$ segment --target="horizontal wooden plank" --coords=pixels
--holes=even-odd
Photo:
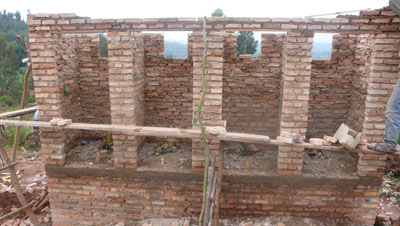
[[[13,117],[19,116],[31,113],[33,113],[39,108],[36,106],[28,108],[27,108],[10,112],[1,113],[0,115],[0,119],[8,118]]]
[[[74,123],[64,126],[54,126],[49,123],[51,122],[35,121],[27,121],[5,120],[0,120],[0,125],[28,126],[33,127],[68,129],[75,129],[95,131],[129,132],[130,134],[140,136],[164,137],[187,138],[201,138],[201,133],[199,129],[184,129],[178,128],[156,127],[139,126],[129,125],[120,125],[98,124],[78,123]],[[325,150],[343,150],[343,148],[336,146],[325,146],[315,145],[308,143],[286,143],[271,139],[267,136],[262,135],[239,133],[229,132],[225,132],[214,135],[209,134],[208,137],[213,139],[220,140],[242,142],[266,144],[289,146]]]

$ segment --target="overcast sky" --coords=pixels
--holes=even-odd
[[[24,16],[29,8],[32,13],[68,13],[73,12],[81,16],[86,16],[94,18],[134,18],[169,17],[198,17],[209,16],[214,9],[221,8],[227,16],[238,17],[302,17],[316,14],[329,13],[370,8],[375,9],[388,5],[388,0],[261,0],[257,1],[247,0],[197,0],[195,1],[185,0],[109,0],[105,1],[101,0],[1,0],[0,9],[4,9],[8,11],[14,11],[19,10]]]
[[[199,17],[210,16],[213,10],[217,8],[221,8],[226,16],[235,17],[301,17],[319,14],[331,13],[355,10],[360,10],[369,8],[374,9],[383,7],[388,5],[388,0],[259,0],[255,1],[249,0],[197,0],[195,1],[185,0],[108,0],[36,0],[1,0],[0,9],[14,12],[18,9],[25,19],[28,8],[33,13],[75,13],[80,16],[95,18],[139,18],[182,17]],[[171,36],[176,38],[176,35]]]

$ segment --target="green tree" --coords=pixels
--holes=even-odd
[[[0,96],[6,94],[16,87],[17,82],[18,84],[19,74],[19,67],[17,55],[16,55],[14,47],[11,43],[7,43],[4,38],[0,35]]]
[[[237,55],[244,54],[254,54],[257,50],[258,40],[257,42],[254,38],[254,33],[251,31],[240,31],[238,36],[237,37]]]
[[[99,42],[100,48],[100,56],[103,57],[108,57],[108,43],[107,39],[104,34],[99,34],[100,44]]]
[[[225,17],[224,13],[223,13],[222,9],[218,8],[216,9],[215,9],[211,15],[213,17]]]

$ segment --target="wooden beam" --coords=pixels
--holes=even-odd
[[[24,109],[14,111],[10,112],[1,113],[0,115],[0,119],[8,118],[13,117],[19,116],[27,114],[34,113],[37,109],[38,111],[38,107],[37,106],[33,106],[35,107],[32,107]]]
[[[51,122],[35,121],[27,121],[5,120],[0,120],[0,125],[28,126],[35,127],[65,129],[76,129],[94,131],[128,132],[133,135],[140,136],[163,137],[188,138],[201,138],[201,132],[197,129],[186,129],[177,128],[155,127],[139,126],[129,125],[120,125],[98,124],[78,123],[74,123],[64,126],[54,126],[49,123]],[[225,132],[214,135],[208,134],[208,137],[219,140],[254,143],[277,145],[308,148],[312,149],[329,150],[333,151],[344,150],[342,147],[334,146],[329,146],[315,145],[308,143],[286,143],[271,139],[267,136],[262,135],[239,133]]]
[[[9,217],[22,211],[30,207],[34,204],[34,200],[31,201],[31,202],[26,205],[23,206],[13,211],[1,216],[0,218],[0,222],[1,221],[7,218],[8,217]]]
[[[0,167],[0,171],[5,170],[3,169],[8,169],[9,167],[14,166],[18,164],[18,162],[13,162],[8,165],[2,166]]]

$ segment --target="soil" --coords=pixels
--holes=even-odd
[[[179,171],[180,172],[184,171],[191,172],[191,144],[187,143],[178,143],[174,146],[169,146],[169,148],[167,143],[162,142],[160,143],[145,143],[138,153],[139,160],[138,163],[138,170],[147,171],[145,170],[160,171],[165,171],[167,170],[173,172]],[[163,145],[167,147],[164,149],[172,152],[163,154],[159,154],[161,149],[163,149],[159,147]]]
[[[303,174],[306,175],[322,176],[340,178],[355,177],[357,170],[357,160],[351,155],[345,151],[336,151],[314,150],[306,150],[304,161],[304,167]]]
[[[40,153],[35,157],[23,158],[24,152],[20,150],[16,152],[19,164],[16,167],[18,177],[20,180],[20,184],[26,199],[29,202],[39,197],[46,185],[46,177],[44,169],[44,160]],[[21,207],[21,205],[18,200],[14,188],[10,187],[9,174],[7,170],[0,171],[0,216]],[[30,220],[26,217],[24,212],[20,212],[0,222],[0,225],[4,226],[13,225],[31,225]],[[35,213],[42,225],[51,225],[50,210],[48,206],[44,206],[44,208]],[[11,150],[8,148],[8,155],[11,156]]]
[[[224,219],[220,220],[219,225],[224,226],[335,226],[339,225],[354,226],[361,226],[360,224],[352,223],[347,221],[343,221],[339,223],[335,222],[331,219],[315,218],[289,217],[272,216],[270,217],[264,217],[242,218]],[[178,226],[194,226],[198,224],[197,219],[184,218],[182,219],[160,218],[154,218],[152,219],[144,220],[136,222],[125,223],[124,225],[143,226],[159,226],[163,225]]]
[[[113,165],[113,158],[112,151],[103,148],[103,142],[100,140],[94,141],[96,140],[91,140],[90,143],[83,145],[79,145],[71,150],[66,154],[66,166],[71,167],[78,167],[78,168],[83,166],[89,168],[95,168],[110,169],[114,168]],[[99,155],[99,161],[96,161],[96,155]]]

